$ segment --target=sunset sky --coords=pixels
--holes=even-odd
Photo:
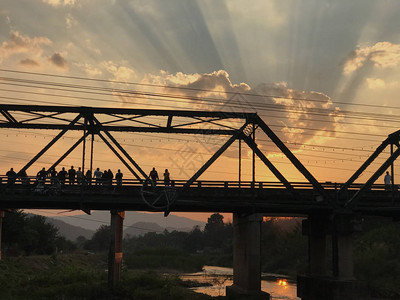
[[[400,59],[400,2],[396,0],[256,0],[252,1],[122,0],[2,0],[0,7],[0,104],[37,104],[134,108],[216,110],[257,112],[319,181],[345,182],[389,134],[399,129]],[[154,166],[160,171],[169,168],[173,179],[187,179],[223,144],[227,137],[207,139],[183,135],[115,134],[146,172]],[[50,131],[0,130],[1,174],[11,167],[20,168],[58,133]],[[237,142],[202,178],[220,180],[238,180],[238,146]],[[257,143],[289,181],[306,181],[258,130]],[[116,169],[120,167],[127,178],[129,173],[107,148],[96,141],[95,167]],[[72,132],[27,172],[31,176],[54,160],[79,136]],[[100,95],[88,91],[56,90],[49,88],[49,83],[56,83],[115,89],[113,93]],[[251,180],[251,153],[243,146],[243,180]],[[117,90],[152,92],[171,96],[159,99],[121,94]],[[275,181],[274,176],[257,161],[256,181]],[[61,166],[80,165],[82,154],[78,148]],[[359,182],[365,182],[386,158],[382,157],[360,177]],[[173,96],[193,97],[185,102]],[[15,79],[24,80],[25,86],[15,83]]]

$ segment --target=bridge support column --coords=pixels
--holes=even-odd
[[[354,273],[353,248],[353,243],[354,233],[360,229],[353,215],[335,215],[331,220],[332,240],[332,272],[333,276],[328,276],[325,268],[326,262],[322,255],[316,252],[326,249],[321,239],[324,238],[328,228],[328,217],[325,218],[325,224],[320,217],[310,216],[304,229],[309,235],[309,251],[310,255],[309,264],[309,273],[305,275],[298,275],[298,284],[297,295],[303,300],[348,300],[365,299],[365,290],[362,283],[355,280]]]
[[[1,252],[2,248],[2,222],[5,215],[5,212],[1,210],[0,211],[0,262],[2,259],[2,250]]]
[[[122,252],[123,230],[123,221],[125,216],[125,212],[121,212],[116,210],[111,210],[111,236],[109,252],[108,261],[108,285],[110,289],[113,289],[120,280],[121,276],[122,264]]]
[[[261,291],[261,229],[262,215],[258,214],[245,215],[234,213],[233,216],[234,234],[233,265],[233,285],[226,288],[226,294],[228,299],[243,299],[268,300],[270,299],[269,294]]]
[[[325,276],[327,272],[327,266],[326,243],[326,237],[328,229],[329,216],[319,215],[313,215],[308,218],[307,222],[303,223],[303,232],[308,235],[309,247],[309,273],[315,276]]]
[[[307,219],[303,221],[302,226],[303,235],[308,235],[308,273],[297,277],[297,296],[304,300],[308,300],[327,299],[324,294],[328,292],[323,288],[321,288],[321,284],[316,283],[326,281],[327,269],[326,238],[328,229],[330,215],[310,215]]]

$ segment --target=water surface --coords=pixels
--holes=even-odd
[[[225,287],[233,284],[232,278],[233,274],[233,268],[227,268],[211,266],[204,266],[203,271],[202,272],[187,274],[181,277],[184,280],[189,280],[201,283],[209,283],[213,285],[209,286],[205,286],[192,288],[196,292],[207,294],[213,296],[225,296]],[[262,280],[261,285],[261,289],[271,295],[271,299],[276,300],[299,300],[300,298],[296,297],[297,293],[297,289],[296,284],[292,282],[284,275],[272,274],[266,274],[262,273],[263,277],[271,278],[273,280]]]

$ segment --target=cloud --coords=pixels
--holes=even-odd
[[[343,70],[345,74],[349,74],[364,66],[367,62],[371,62],[375,67],[383,68],[394,67],[400,64],[400,44],[393,44],[389,42],[379,42],[374,45],[369,47],[363,47],[359,46],[357,49],[350,53],[349,57],[345,63]]]
[[[75,65],[80,68],[83,69],[86,74],[90,77],[94,77],[102,75],[103,73],[100,69],[93,66],[87,63],[76,63]]]
[[[280,124],[279,128],[271,127],[275,131],[281,131],[280,138],[294,143],[319,143],[326,139],[334,138],[336,130],[339,126],[338,122],[342,117],[339,108],[334,107],[330,97],[320,92],[310,91],[296,90],[288,88],[286,83],[274,83],[272,84],[259,84],[256,88],[252,89],[250,93],[259,95],[259,97],[247,96],[249,102],[259,109],[263,109],[267,112],[268,116],[272,116],[271,123]],[[266,112],[259,111],[260,116]]]
[[[103,67],[110,73],[111,73],[113,77],[112,80],[116,81],[127,82],[131,82],[137,79],[137,73],[131,68],[123,66],[120,66],[115,63],[110,61],[107,61],[102,63]]]
[[[169,86],[164,90],[195,98],[215,96],[224,99],[230,98],[226,93],[244,93],[250,91],[250,86],[245,83],[233,84],[230,79],[228,73],[224,69],[210,73],[198,74],[199,73],[189,74],[185,74],[181,72],[174,74],[169,74],[168,72],[162,71],[157,75],[148,75],[145,81],[153,84]],[[198,100],[194,100],[194,102],[199,102]],[[182,89],[175,89],[177,88],[184,88]]]
[[[368,88],[373,89],[384,88],[386,85],[385,81],[383,79],[377,78],[367,78],[366,81]]]
[[[40,64],[36,61],[32,59],[26,58],[28,59],[24,59],[19,62],[19,64],[24,66],[31,67],[38,67]]]
[[[77,2],[76,0],[41,0],[45,3],[50,5],[54,7],[65,6],[73,6],[78,3]]]
[[[63,56],[59,53],[54,53],[48,60],[56,66],[63,69],[67,69],[68,67],[67,62]]]
[[[222,69],[211,73],[197,74],[199,73],[189,74],[179,73],[173,74],[163,71],[156,75],[147,75],[143,82],[158,85],[157,93],[172,94],[189,98],[182,101],[178,100],[173,106],[183,109],[196,109],[220,111],[249,112],[256,112],[262,117],[267,114],[271,118],[269,123],[279,126],[273,128],[278,134],[282,140],[300,144],[307,142],[321,143],[325,140],[335,137],[337,128],[342,117],[339,109],[334,106],[329,96],[319,92],[290,89],[285,82],[268,84],[264,83],[253,88],[245,83],[236,84],[232,83],[227,72]],[[143,103],[143,98],[137,98],[138,103]],[[154,104],[162,103],[152,100]],[[132,102],[132,97],[128,100]]]
[[[32,55],[36,55],[40,56],[43,52],[42,45],[48,45],[52,43],[48,38],[44,37],[37,37],[31,38],[26,35],[24,35],[17,31],[12,31],[8,41],[4,41],[0,46],[0,63],[6,58],[12,55],[20,53],[29,53]]]
[[[66,27],[69,29],[73,27],[74,26],[78,25],[78,21],[76,19],[73,15],[69,13],[65,18],[66,23]]]

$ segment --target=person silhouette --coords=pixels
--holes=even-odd
[[[154,185],[158,184],[157,183],[157,180],[159,180],[159,177],[157,172],[154,166],[152,170],[149,175],[149,176],[151,179]]]
[[[168,170],[169,169],[165,169],[165,171],[163,175],[164,175],[164,182],[165,186],[169,186],[170,184],[170,174]]]
[[[390,191],[391,189],[392,178],[388,171],[387,170],[385,177],[384,176],[385,189],[386,191]]]

